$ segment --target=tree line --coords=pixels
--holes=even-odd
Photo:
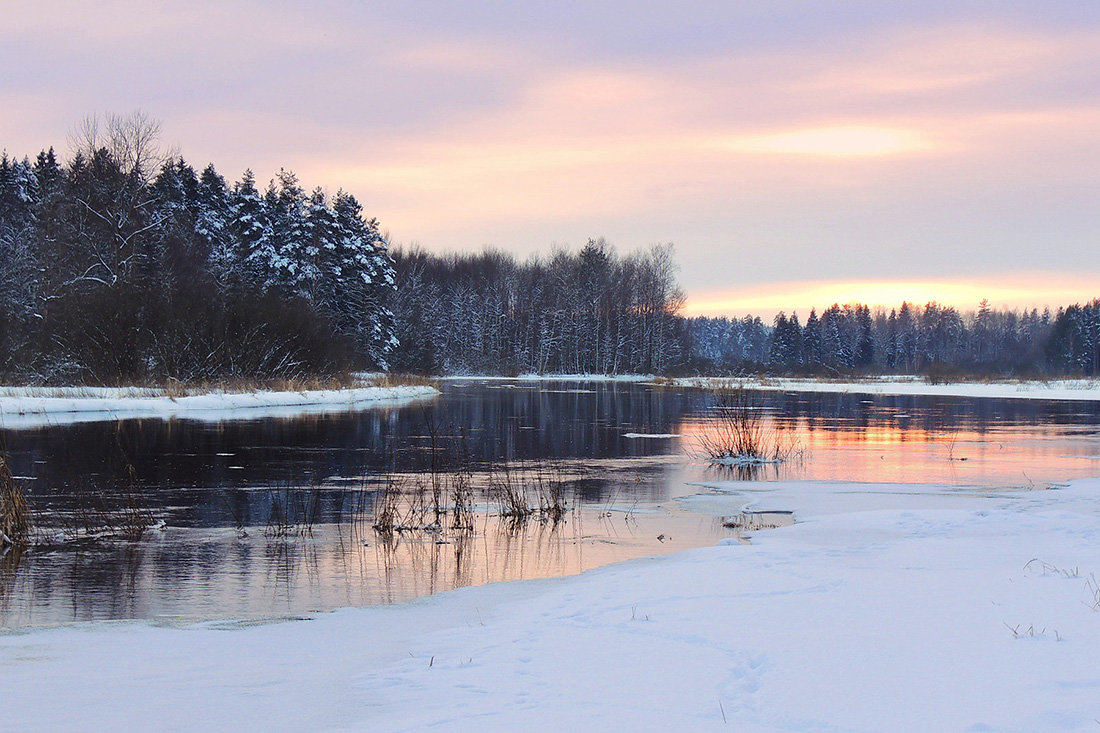
[[[973,313],[932,302],[921,305],[906,303],[888,310],[855,303],[811,310],[804,324],[796,314],[779,313],[770,324],[758,317],[730,318],[684,317],[671,244],[620,255],[602,239],[589,241],[578,253],[563,250],[521,261],[502,251],[441,255],[415,248],[393,250],[397,279],[390,304],[400,345],[393,355],[394,367],[409,371],[450,374],[578,373],[600,374],[633,373],[726,375],[762,373],[821,376],[850,376],[884,374],[924,374],[934,377],[1100,375],[1100,300],[1051,310],[995,310],[984,300]]]
[[[490,250],[474,254],[433,254],[417,248],[394,250],[396,282],[390,305],[400,346],[392,359],[395,368],[410,371],[454,374],[583,373],[598,374],[671,372],[683,365],[684,322],[679,313],[685,298],[676,281],[672,245],[659,245],[619,256],[603,239],[590,241],[576,254],[560,248],[547,257],[535,256],[521,262],[508,253]]]
[[[330,198],[319,188],[307,194],[292,172],[282,171],[261,191],[250,171],[232,185],[209,164],[200,172],[184,160],[157,147],[158,125],[141,115],[87,121],[75,137],[72,158],[63,165],[51,147],[32,160],[0,156],[0,376],[7,381],[110,384],[238,378],[288,378],[337,374],[353,367],[383,367],[396,342],[385,300],[394,283],[394,270],[377,221],[365,218],[354,196],[340,190]]]
[[[755,318],[694,318],[688,320],[689,358],[686,369],[695,373],[770,373],[828,376],[887,374],[925,374],[933,376],[1019,376],[1100,375],[1100,298],[1087,303],[1051,310],[997,310],[983,300],[976,311],[967,313],[932,301],[922,306],[905,302],[889,311],[860,304],[833,305],[818,314],[814,308],[802,324],[797,314],[779,313],[770,326]]]
[[[759,318],[685,318],[672,245],[658,245],[621,254],[600,238],[574,252],[558,249],[522,260],[494,249],[472,254],[434,254],[418,248],[390,248],[377,223],[347,191],[328,196],[321,187],[307,193],[293,173],[283,170],[261,190],[250,170],[231,184],[210,164],[200,171],[158,143],[158,124],[137,114],[86,121],[73,137],[71,159],[62,163],[51,147],[32,160],[0,155],[0,380],[11,383],[121,384],[333,376],[364,367],[437,374],[589,373],[722,374],[770,373],[839,376],[866,374],[919,374],[1011,376],[1100,375],[1100,300],[1041,312],[991,309],[986,301],[969,313],[936,303],[906,303],[889,310],[853,303],[811,311],[805,320],[780,312],[770,324]]]

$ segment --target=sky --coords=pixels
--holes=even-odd
[[[1100,3],[1089,2],[712,2],[350,2],[338,1],[14,2],[3,0],[6,34],[0,49],[0,146],[20,158],[52,145],[65,152],[70,131],[87,115],[142,111],[161,121],[164,139],[198,167],[210,161],[231,180],[250,167],[263,182],[283,167],[296,171],[305,186],[352,191],[396,243],[443,251],[500,248],[522,256],[603,236],[620,251],[673,241],[690,314],[771,314],[857,300],[875,305],[936,300],[972,310],[982,298],[1006,307],[1056,306],[1100,295]]]

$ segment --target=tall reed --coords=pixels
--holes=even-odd
[[[0,454],[0,547],[4,546],[25,547],[31,543],[33,522],[31,507],[24,493],[15,480],[4,455]]]

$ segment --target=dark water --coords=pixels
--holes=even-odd
[[[442,398],[406,407],[300,418],[221,422],[137,420],[0,432],[12,468],[37,508],[40,534],[62,532],[78,513],[138,506],[167,528],[147,531],[141,541],[73,542],[0,557],[0,627],[115,618],[181,619],[291,615],[351,605],[394,602],[463,585],[570,574],[618,560],[705,545],[736,533],[718,520],[681,511],[673,499],[696,491],[688,482],[739,476],[714,470],[693,456],[696,437],[714,415],[706,393],[623,383],[447,381]],[[814,394],[759,393],[756,404],[800,449],[804,458],[756,473],[758,479],[830,479],[1024,487],[1100,473],[1100,406],[1088,403]],[[477,488],[485,485],[486,470],[508,461],[513,467],[550,466],[567,487],[573,508],[559,524],[534,520],[519,526],[501,520],[480,494],[474,532],[408,533],[385,543],[370,528],[386,473],[414,477],[431,470],[433,458],[468,468]],[[288,535],[269,536],[275,510],[296,515]],[[630,438],[631,433],[680,435],[673,438]]]

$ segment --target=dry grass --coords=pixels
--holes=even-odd
[[[0,454],[0,547],[6,546],[20,548],[25,547],[31,543],[33,522],[31,508],[22,489],[17,485],[4,456]]]
[[[489,495],[498,503],[500,515],[518,521],[523,521],[533,516],[555,523],[562,519],[570,506],[566,488],[568,484],[559,468],[551,463],[544,461],[529,465],[521,464],[517,469],[505,461],[489,473]]]
[[[381,535],[390,536],[401,528],[404,522],[404,493],[400,477],[389,475],[380,496],[379,507],[375,513],[375,520],[372,528]]]
[[[437,532],[445,527],[462,532],[474,529],[474,493],[471,475],[464,471],[448,471],[422,475],[388,475],[378,498],[372,526],[376,533],[385,538],[409,532]]]
[[[533,511],[528,498],[527,486],[512,469],[508,463],[504,462],[500,468],[491,470],[489,480],[489,492],[495,499],[499,506],[499,512],[501,516],[519,519],[523,519],[529,516]]]
[[[471,472],[467,468],[452,473],[449,477],[450,499],[450,524],[452,529],[465,531],[474,529],[473,481]]]
[[[349,374],[341,374],[323,377],[263,379],[242,379],[188,382],[171,381],[154,386],[166,396],[174,398],[213,393],[222,393],[237,394],[263,391],[276,392],[301,392],[321,390],[337,390],[363,386],[359,381]]]
[[[76,486],[71,489],[73,508],[67,512],[59,513],[57,519],[62,535],[69,541],[94,541],[116,539],[135,541],[141,540],[146,531],[155,524],[155,519],[141,491],[133,481],[123,482],[114,482],[106,489],[89,484]]]
[[[360,386],[396,387],[405,386],[428,386],[439,389],[439,381],[427,376],[407,373],[379,373],[375,374],[363,375],[360,379]]]
[[[438,464],[419,474],[387,475],[376,500],[372,528],[384,539],[412,532],[438,532],[447,528],[458,532],[469,532],[475,529],[477,513],[475,509],[479,501],[499,506],[498,515],[519,526],[530,519],[556,524],[563,520],[572,507],[572,497],[566,489],[570,484],[556,467],[547,462],[516,466],[503,462],[485,474],[474,474],[467,464],[451,467]]]
[[[33,506],[15,480],[4,456],[0,453],[0,547],[7,546],[22,550],[38,543],[54,544],[59,534],[63,541],[117,539],[136,541],[141,539],[147,529],[156,523],[138,483],[133,467],[127,463],[125,467],[125,478],[110,482],[106,488],[87,482],[70,488],[68,492],[73,506],[64,512],[56,512],[49,526],[39,526],[40,533],[35,532],[35,512]],[[48,529],[53,539],[46,539]]]
[[[750,391],[738,386],[723,385],[714,390],[714,408],[715,416],[708,424],[706,429],[697,439],[700,451],[713,461],[728,461],[739,464],[781,463],[797,451],[795,446],[790,443],[782,430],[769,421],[755,401]]]
[[[264,534],[268,538],[288,538],[293,536],[312,537],[314,527],[320,518],[321,508],[321,488],[317,484],[307,488],[286,486],[271,490],[268,495],[269,509]]]
[[[121,385],[101,385],[107,389],[132,390],[139,392],[143,396],[164,396],[176,399],[183,397],[215,393],[232,394],[243,394],[263,391],[272,392],[298,392],[329,390],[339,390],[367,387],[429,386],[439,388],[436,381],[424,376],[409,374],[368,374],[342,373],[332,375],[295,378],[251,379],[244,378],[188,381],[171,380],[149,383]],[[101,396],[98,386],[86,385],[57,387],[33,386],[0,386],[0,396],[29,396],[44,397],[89,398]]]

